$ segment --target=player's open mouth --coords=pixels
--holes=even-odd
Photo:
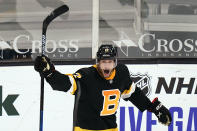
[[[109,75],[110,71],[111,70],[104,70],[104,74],[107,75]]]

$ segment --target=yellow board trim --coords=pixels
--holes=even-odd
[[[72,77],[74,81],[73,86],[73,91],[71,93],[73,96],[74,94],[77,89],[77,85],[75,80],[73,76],[73,74],[65,74]]]
[[[75,127],[74,130],[75,131],[118,131],[118,128],[109,129],[101,130],[93,130],[83,129],[79,127]]]

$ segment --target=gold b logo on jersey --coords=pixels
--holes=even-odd
[[[105,116],[114,114],[116,111],[118,107],[120,96],[120,91],[117,89],[113,89],[115,90],[106,90],[102,91],[102,96],[103,94],[104,98],[103,108],[100,114],[101,116]]]

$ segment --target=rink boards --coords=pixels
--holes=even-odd
[[[127,65],[130,71],[132,80],[146,93],[151,100],[157,97],[165,106],[169,108],[173,117],[173,122],[168,128],[158,123],[157,118],[152,114],[148,112],[141,113],[136,107],[130,103],[123,100],[121,100],[117,114],[117,121],[120,131],[178,131],[193,131],[197,130],[197,105],[196,101],[197,95],[197,84],[196,80],[197,76],[197,65],[188,64],[186,65],[175,65],[163,64],[147,65]],[[33,66],[12,67],[1,67],[0,70],[0,131],[38,131],[39,129],[40,86],[40,77],[38,73],[34,71]],[[47,83],[45,83],[44,119],[44,131],[52,131],[56,130],[61,131],[72,131],[72,114],[74,101],[74,97],[70,93],[66,93],[57,91],[53,91]],[[63,73],[73,73],[80,68],[90,66],[88,65],[68,65],[64,66],[56,66],[56,69]]]

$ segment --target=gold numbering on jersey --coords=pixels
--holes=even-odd
[[[72,75],[76,78],[81,78],[81,74],[80,73],[76,73]]]
[[[102,96],[103,94],[104,98],[103,108],[100,114],[102,116],[111,115],[115,113],[118,107],[120,95],[120,91],[117,89],[113,89],[115,90],[106,90],[102,91]],[[108,108],[111,106],[112,106],[112,108]],[[113,95],[113,99],[111,98]]]

